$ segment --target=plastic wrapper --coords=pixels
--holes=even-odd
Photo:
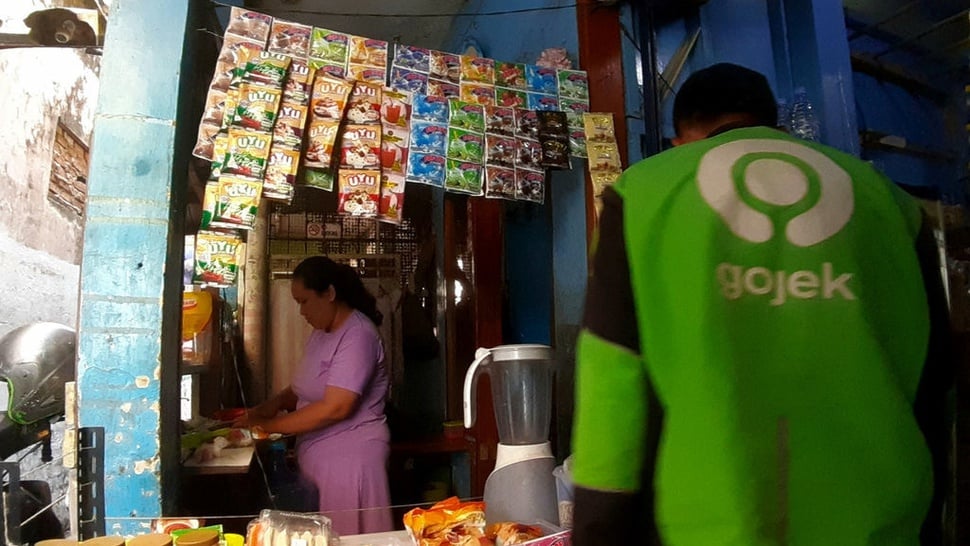
[[[347,67],[345,63],[335,63],[311,58],[307,64],[319,74],[325,74],[334,78],[344,79],[347,75]]]
[[[482,57],[466,55],[460,56],[461,78],[461,82],[477,82],[492,85],[495,83],[495,61],[491,59]]]
[[[521,168],[516,168],[516,187],[515,196],[517,200],[534,202],[540,204],[544,202],[544,193],[545,173],[541,171],[537,171]]]
[[[314,27],[311,34],[310,51],[310,58],[326,61],[333,64],[345,66],[348,60],[348,56],[350,35],[322,28]]]
[[[534,139],[538,139],[538,118],[536,112],[532,110],[522,109],[515,109],[515,124],[516,122],[515,136],[520,137]]]
[[[522,138],[518,138],[516,144],[516,149],[517,153],[515,162],[516,166],[533,170],[542,170],[542,148],[540,142],[537,140]]]
[[[298,59],[307,59],[309,51],[312,27],[287,21],[276,19],[273,24],[269,37],[268,50],[271,52],[286,55]]]
[[[387,65],[388,46],[388,42],[359,36],[351,35],[349,42],[349,53],[348,60],[349,64],[353,64],[385,69]]]
[[[459,89],[459,98],[463,101],[483,105],[492,105],[496,104],[495,95],[495,87],[490,84],[461,82]]]
[[[378,213],[378,219],[381,221],[394,224],[400,224],[403,218],[403,210],[405,191],[405,179],[403,175],[393,174],[384,172],[381,177],[380,199]]]
[[[448,134],[448,127],[442,124],[424,121],[414,121],[411,127],[410,150],[413,152],[445,155],[447,150]]]
[[[528,95],[525,91],[509,88],[495,87],[495,105],[503,107],[522,108],[526,108],[528,104]]]
[[[221,176],[218,182],[218,200],[212,224],[221,226],[247,230],[254,226],[260,201],[262,188],[262,181],[243,177]]]
[[[367,82],[379,85],[384,85],[386,78],[386,69],[382,68],[373,67],[365,65],[349,64],[347,71],[347,78],[359,82]]]
[[[200,123],[198,134],[197,141],[192,153],[196,157],[210,161],[213,156],[213,147],[216,136],[221,130],[221,126],[208,123]]]
[[[515,167],[517,151],[517,144],[514,137],[499,135],[485,134],[485,154],[484,161],[487,166],[510,167]]]
[[[419,93],[423,94],[427,92],[427,88],[428,78],[427,74],[399,67],[394,67],[391,72],[390,87],[399,90],[406,91],[412,93]]]
[[[589,101],[589,86],[587,73],[585,71],[569,70],[559,70],[557,74],[558,78],[558,94],[560,98],[564,98]]]
[[[304,158],[304,165],[311,168],[329,168],[333,165],[334,153],[340,124],[338,120],[323,119],[311,121],[307,133],[307,143]]]
[[[273,130],[273,142],[274,146],[282,146],[294,149],[299,149],[302,145],[308,117],[308,110],[306,106],[289,104],[284,102],[283,106],[279,109],[276,121]]]
[[[219,132],[215,138],[213,143],[211,167],[209,179],[218,179],[222,174],[223,165],[224,165],[229,146],[229,135],[225,132]]]
[[[446,81],[429,78],[427,85],[427,95],[439,96],[449,98],[456,98],[460,97],[460,88],[458,84],[454,84]]]
[[[557,96],[558,90],[558,76],[556,68],[541,67],[536,65],[526,65],[525,69],[526,75],[526,89],[531,92]]]
[[[373,125],[348,125],[344,128],[341,140],[340,168],[366,170],[379,169],[381,165],[381,139],[382,127]]]
[[[223,120],[225,115],[226,99],[226,93],[215,90],[208,93],[206,100],[206,104],[204,108],[201,123],[205,124],[222,126]]]
[[[381,107],[380,111],[382,124],[387,125],[405,128],[409,126],[412,99],[411,94],[405,91],[385,88],[382,94]]]
[[[485,108],[485,132],[496,135],[515,136],[515,127],[514,110],[510,108],[495,106],[490,106]]]
[[[218,212],[219,204],[219,185],[218,180],[211,180],[206,183],[204,191],[200,228],[202,230],[207,230],[211,228],[227,228],[230,226],[225,226],[213,225],[213,220]]]
[[[320,514],[286,512],[275,510],[263,510],[258,518],[249,523],[247,530],[246,546],[329,546],[335,538],[331,530],[332,526],[330,519]]]
[[[584,124],[587,143],[608,142],[615,142],[616,136],[613,121],[613,117],[611,113],[584,113]]]
[[[363,170],[343,169],[338,172],[338,189],[339,193],[337,213],[346,215],[372,217],[377,215],[379,206],[381,174],[379,170]]]
[[[458,161],[476,163],[480,165],[483,163],[484,155],[484,137],[482,134],[452,127],[449,127],[448,134],[447,157]]]
[[[443,501],[437,503],[427,509],[415,508],[406,513],[403,518],[406,530],[416,546],[438,546],[451,543],[448,537],[484,537],[485,525],[485,507],[483,502],[462,502],[456,497],[451,497]]]
[[[622,166],[620,156],[616,144],[610,143],[597,142],[597,143],[588,143],[587,148],[589,155],[589,168],[591,172],[607,172],[618,173],[622,172]]]
[[[527,89],[527,83],[524,64],[514,63],[509,63],[497,61],[495,64],[495,85],[502,87],[523,90]]]
[[[225,161],[222,168],[222,175],[228,175],[243,176],[255,179],[262,179],[265,173],[266,162],[270,151],[272,135],[268,133],[260,133],[238,129],[230,129],[228,147]]]
[[[566,114],[560,111],[539,111],[537,115],[539,123],[539,138],[542,151],[541,166],[546,168],[563,169],[569,169],[569,132]]]
[[[273,20],[271,16],[262,13],[251,11],[238,7],[232,7],[228,23],[226,29],[226,33],[247,38],[259,42],[265,43],[269,35]]]
[[[195,263],[193,281],[217,287],[230,287],[234,285],[237,279],[241,240],[238,235],[205,231],[200,231],[196,237]]]
[[[430,69],[430,57],[431,53],[429,49],[419,47],[397,44],[395,48],[393,66],[399,67],[427,74]]]
[[[529,92],[527,95],[527,108],[531,110],[542,111],[553,111],[560,110],[559,98],[555,95],[549,95]]]
[[[325,169],[307,168],[304,172],[302,182],[304,186],[325,191],[333,191],[336,177],[334,170],[329,168]]]
[[[380,124],[380,116],[383,86],[377,83],[356,81],[352,90],[345,115],[346,120],[350,123],[355,124]]]
[[[498,167],[485,165],[485,197],[490,198],[515,199],[515,169]]]
[[[282,89],[292,59],[288,55],[265,51],[248,61],[243,79],[246,82],[273,88],[278,89]]]
[[[470,162],[452,159],[446,160],[446,173],[444,186],[447,191],[463,193],[474,195],[483,195],[483,183],[482,178],[483,170],[483,166],[479,163]]]
[[[349,99],[353,84],[344,80],[332,77],[328,75],[320,74],[314,80],[310,106],[310,110],[313,120],[329,119],[338,121],[342,119]]]
[[[449,103],[448,99],[440,96],[415,94],[412,99],[412,119],[418,121],[427,121],[445,124],[449,122]]]
[[[382,99],[381,110],[382,127],[381,150],[381,167],[385,174],[393,174],[399,176],[402,182],[406,173],[406,169],[410,139],[410,107],[411,97],[408,93],[385,88]]]
[[[443,187],[445,178],[445,166],[446,160],[443,154],[416,153],[412,151],[409,155],[406,178],[407,182],[421,183],[438,187]]]
[[[239,102],[235,109],[236,113],[232,121],[232,126],[255,131],[269,133],[273,131],[283,92],[277,88],[272,88],[248,83],[241,86],[239,92]]]
[[[265,39],[259,40],[254,40],[249,38],[226,33],[224,37],[217,62],[237,66],[245,67],[245,63],[250,59],[256,56],[265,49]]]
[[[315,71],[307,62],[300,60],[295,60],[291,62],[287,75],[283,91],[283,98],[284,102],[306,106],[309,102],[312,92],[312,87],[314,79]]]
[[[462,66],[460,56],[440,51],[431,50],[429,57],[429,76],[435,79],[456,84],[460,82]]]
[[[485,130],[485,110],[483,106],[472,102],[450,99],[449,102],[449,113],[448,122],[450,127],[469,131],[482,134]]]
[[[299,167],[300,157],[300,150],[274,147],[270,155],[263,185],[263,197],[288,203],[292,200]]]

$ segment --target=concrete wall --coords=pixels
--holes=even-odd
[[[98,58],[73,49],[37,48],[0,49],[0,120],[6,120],[0,133],[0,148],[7,154],[0,168],[0,242],[0,278],[8,287],[17,286],[17,290],[0,290],[0,336],[21,325],[38,320],[57,321],[72,327],[76,326],[78,278],[83,220],[77,212],[48,199],[55,135],[59,120],[83,140],[88,141],[92,130],[96,95],[98,91]]]

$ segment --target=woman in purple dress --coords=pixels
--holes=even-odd
[[[321,256],[305,259],[294,270],[290,291],[303,317],[314,329],[306,345],[303,358],[288,388],[251,410],[236,425],[258,427],[268,432],[297,434],[297,457],[302,475],[317,486],[319,497],[319,511],[331,518],[336,532],[342,536],[393,530],[386,466],[389,454],[389,432],[384,411],[389,377],[384,366],[384,350],[377,328],[382,318],[376,307],[374,297],[369,294],[352,268]]]

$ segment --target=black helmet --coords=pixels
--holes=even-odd
[[[39,322],[20,327],[6,334],[0,341],[0,379],[7,382],[9,391],[8,416],[15,423],[26,425],[63,413],[64,409],[64,383],[74,380],[76,335],[72,329],[60,324],[47,322]]]

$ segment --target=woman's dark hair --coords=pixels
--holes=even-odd
[[[697,71],[686,80],[678,91],[674,101],[673,114],[674,127],[679,135],[685,124],[710,122],[725,114],[744,114],[749,115],[753,124],[770,127],[777,126],[777,104],[766,77],[755,71],[739,65],[728,63],[719,63]]]
[[[293,270],[293,278],[301,281],[306,288],[320,294],[328,290],[330,286],[334,287],[337,300],[342,301],[367,316],[375,325],[380,326],[383,316],[377,309],[375,297],[367,291],[356,271],[349,265],[338,263],[324,256],[314,256],[304,260]]]

